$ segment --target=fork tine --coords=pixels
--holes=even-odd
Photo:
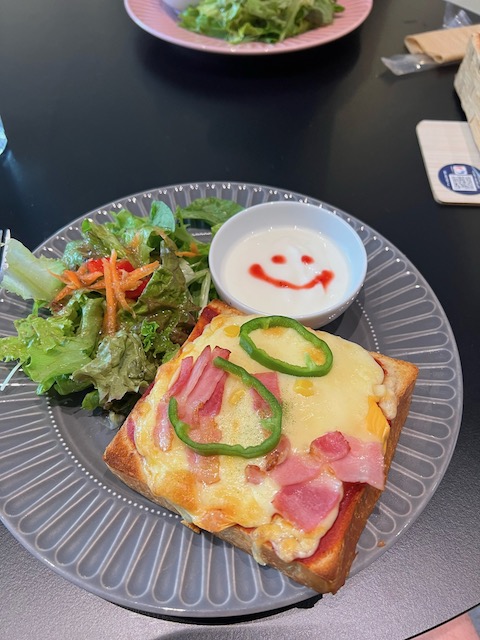
[[[6,266],[7,246],[10,239],[10,229],[0,230],[0,284],[2,280]]]

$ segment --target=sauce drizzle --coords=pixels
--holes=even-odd
[[[295,284],[283,279],[278,279],[268,275],[260,264],[256,263],[249,266],[249,272],[251,276],[279,288],[287,288],[296,290],[311,289],[321,283],[325,290],[334,276],[333,271],[325,269],[309,281],[302,285]]]

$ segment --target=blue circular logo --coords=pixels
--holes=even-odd
[[[465,195],[476,195],[480,193],[480,169],[467,164],[454,164],[448,165],[441,168],[438,175],[441,183],[450,190]]]

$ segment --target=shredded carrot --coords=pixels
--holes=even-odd
[[[81,282],[88,287],[104,275],[101,271],[96,271],[98,272],[88,273],[82,274],[80,278]]]
[[[88,261],[83,263],[82,263],[79,268],[78,267],[76,274],[80,277],[87,273],[89,273]]]
[[[137,232],[133,237],[130,243],[130,247],[131,247],[134,249],[138,248],[139,244],[140,246],[141,238],[140,233]]]
[[[112,284],[113,289],[116,301],[124,309],[129,310],[130,308],[128,303],[125,297],[124,291],[122,289],[117,268],[116,267],[116,261],[117,255],[115,251],[116,250],[112,250],[110,258],[110,269]]]
[[[51,275],[62,282],[64,282],[63,275],[60,275],[52,271],[48,271],[50,275]]]
[[[87,287],[84,287],[88,290],[96,291],[100,291],[105,290],[106,287],[104,278],[101,279],[96,282],[94,282]],[[104,275],[103,273],[102,276]]]
[[[74,289],[79,289],[84,288],[84,285],[88,285],[96,280],[104,274],[100,271],[92,273],[82,269],[83,264],[76,272],[70,270],[66,270],[60,275],[53,272],[49,272],[53,276],[65,284],[73,286]]]
[[[109,259],[105,258],[101,260],[104,268],[105,284],[106,306],[106,312],[104,318],[104,331],[109,335],[113,335],[116,330],[116,304],[115,293],[112,284],[112,274],[111,265]]]
[[[53,303],[59,302],[61,300],[68,295],[70,295],[75,289],[74,287],[70,285],[66,285],[65,287],[60,290],[60,291],[55,297],[52,302]]]
[[[77,288],[81,288],[82,284],[78,276],[75,272],[70,270],[66,270],[63,275],[68,278],[73,285]]]
[[[188,251],[178,251],[174,253],[179,257],[195,257],[199,255],[198,245],[194,242],[190,242],[190,250]]]
[[[139,287],[144,279],[155,271],[159,265],[158,260],[129,272],[117,267],[117,252],[113,249],[109,258],[102,258],[103,271],[90,272],[86,261],[76,271],[66,270],[60,275],[53,273],[51,274],[65,285],[51,302],[55,303],[72,294],[77,290],[97,291],[105,293],[106,301],[106,311],[104,321],[104,331],[109,334],[115,333],[117,321],[116,317],[118,307],[133,313],[133,310],[126,296],[126,292],[133,291]]]
[[[158,261],[149,264],[141,267],[131,272],[124,272],[126,275],[122,279],[122,287],[125,291],[134,289],[138,286],[140,281],[145,277],[149,275],[154,272],[159,265]]]

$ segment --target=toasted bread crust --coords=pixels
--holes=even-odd
[[[268,565],[281,571],[292,579],[321,593],[336,592],[344,584],[356,553],[357,542],[374,507],[382,492],[366,484],[345,484],[345,489],[338,516],[333,526],[322,539],[316,551],[311,557],[286,563],[276,555],[272,546],[268,543],[262,547],[262,556]],[[418,371],[415,365],[379,354],[371,353],[385,371],[385,382],[390,394],[389,406],[394,405],[394,416],[390,421],[390,431],[385,453],[385,473],[388,474],[402,428],[408,414],[412,394]],[[166,509],[179,513],[175,506],[162,496],[153,495],[149,487],[141,458],[128,434],[127,427],[125,423],[104,452],[104,461],[112,472],[133,489]],[[214,535],[249,553],[253,553],[252,530],[235,525]],[[237,315],[238,311],[219,301],[213,301],[202,313],[188,341],[196,339],[216,314]]]

